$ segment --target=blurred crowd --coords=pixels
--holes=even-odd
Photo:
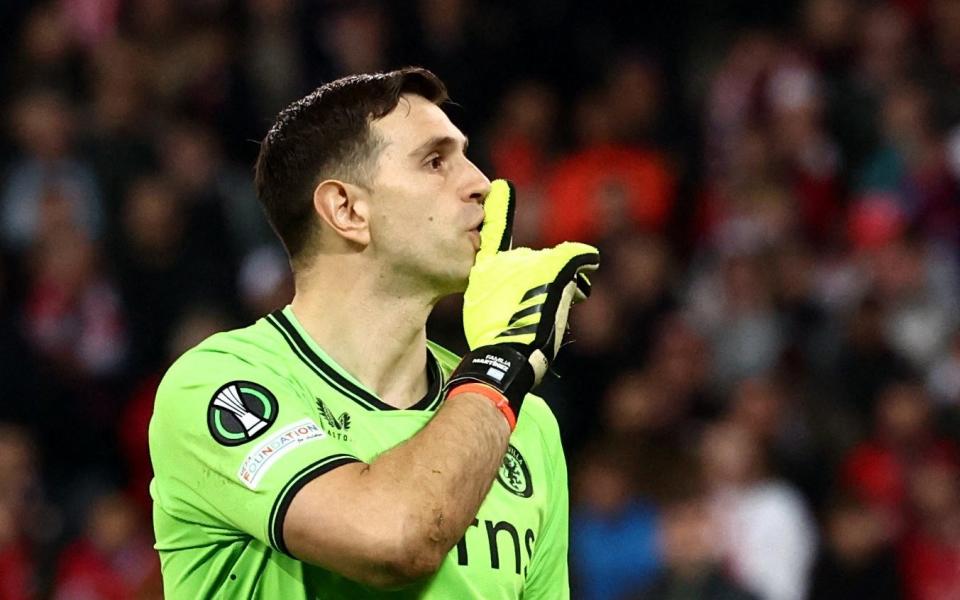
[[[284,105],[337,75],[419,64],[436,71],[451,88],[450,117],[473,139],[471,156],[489,175],[513,179],[519,190],[516,242],[540,248],[569,238],[598,244],[604,257],[590,301],[573,311],[573,338],[543,388],[561,423],[572,478],[571,567],[575,598],[611,600],[960,599],[960,0],[838,0],[663,2],[540,0],[355,0],[5,0],[0,9],[7,33],[0,42],[0,313],[0,600],[159,598],[159,564],[152,547],[146,430],[157,382],[172,359],[214,331],[241,326],[288,302],[293,290],[286,259],[261,215],[251,185],[257,142]],[[462,352],[458,298],[439,304],[429,325],[432,338]]]

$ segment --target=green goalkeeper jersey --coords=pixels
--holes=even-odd
[[[352,461],[368,461],[419,432],[440,406],[442,383],[459,361],[456,355],[428,342],[429,393],[410,409],[391,408],[339,366],[304,332],[288,306],[246,328],[214,335],[183,355],[167,372],[159,388],[149,434],[150,450],[155,473],[151,486],[156,545],[160,555],[166,596],[170,600],[211,598],[328,599],[398,598],[489,599],[568,599],[568,497],[566,469],[555,418],[541,398],[528,395],[495,482],[472,523],[432,578],[394,593],[375,590],[290,556],[283,538],[283,520],[294,495],[311,480]]]

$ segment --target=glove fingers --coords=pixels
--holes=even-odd
[[[557,246],[573,254],[548,288],[547,296],[543,304],[541,320],[533,346],[542,349],[552,361],[559,349],[566,326],[570,307],[576,301],[579,294],[583,293],[580,287],[581,279],[587,284],[586,294],[589,294],[589,280],[580,273],[585,270],[596,270],[599,265],[599,255],[595,248],[582,244],[570,243]]]
[[[512,228],[516,206],[514,185],[505,179],[497,179],[492,182],[490,191],[484,201],[484,211],[485,215],[481,232],[481,246],[476,258],[477,262],[484,260],[502,251],[509,250],[512,244]]]
[[[586,300],[590,295],[592,289],[592,285],[587,277],[581,273],[578,273],[575,278],[576,289],[574,297],[574,302],[576,303]]]
[[[511,343],[528,347],[528,351],[539,350],[548,360],[552,360],[558,346],[557,336],[562,337],[566,327],[566,318],[571,304],[586,297],[590,290],[590,283],[586,273],[599,267],[599,257],[597,249],[589,245],[577,243],[565,243],[553,248],[536,251],[524,247],[494,255],[483,261],[477,261],[471,272],[470,283],[464,297],[464,329],[470,348],[476,348],[486,344]]]
[[[552,337],[548,342],[552,346],[547,350],[552,353],[550,354],[551,358],[555,358],[561,347],[564,335],[566,332],[570,308],[576,301],[576,296],[578,292],[578,287],[576,279],[570,281],[564,286],[558,306],[554,316],[553,333]]]

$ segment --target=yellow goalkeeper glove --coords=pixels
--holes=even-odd
[[[516,204],[514,188],[507,180],[493,181],[484,205],[485,216],[481,233],[481,244],[464,297],[463,319],[466,338],[471,351],[464,357],[447,384],[448,391],[462,384],[472,382],[489,385],[505,396],[514,415],[518,416],[524,396],[541,381],[561,346],[571,304],[589,296],[591,284],[584,273],[599,267],[599,250],[587,244],[568,242],[543,250],[524,248],[511,249],[513,220]]]

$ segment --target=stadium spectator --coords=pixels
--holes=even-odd
[[[710,501],[721,532],[717,539],[724,564],[728,565],[735,580],[746,589],[764,600],[805,599],[816,547],[816,530],[804,500],[792,486],[767,474],[763,449],[753,435],[732,423],[721,422],[708,428],[704,434],[701,446],[701,458],[710,496]]]
[[[132,391],[116,424],[115,435],[118,447],[122,451],[127,478],[127,484],[123,494],[137,505],[142,514],[149,514],[152,509],[149,486],[153,473],[148,450],[148,429],[157,389],[163,372],[175,359],[210,335],[230,328],[234,323],[226,313],[216,307],[197,305],[186,306],[171,327],[164,347],[166,359],[155,365],[131,386]]]
[[[661,543],[665,566],[663,571],[651,586],[633,598],[637,600],[682,600],[690,598],[701,600],[754,600],[758,597],[748,592],[734,582],[725,574],[717,548],[718,531],[706,499],[695,493],[687,497],[673,500],[663,509]]]
[[[908,377],[912,372],[910,365],[888,342],[884,328],[885,309],[875,296],[866,296],[858,305],[845,323],[848,330],[842,343],[839,353],[832,366],[834,379],[837,383],[839,398],[856,414],[856,420],[863,424],[868,423],[875,413],[875,403],[881,391],[891,382]]]
[[[290,98],[297,96],[304,86],[304,62],[300,47],[299,33],[296,22],[301,12],[296,2],[289,0],[244,0],[247,23],[247,28],[244,36],[247,41],[242,50],[244,75],[250,86],[253,108],[260,122],[267,122],[288,103]]]
[[[644,231],[663,234],[674,206],[677,186],[675,170],[664,153],[645,139],[641,145],[634,137],[646,135],[645,124],[658,109],[659,95],[654,91],[648,91],[649,96],[631,99],[630,95],[636,95],[636,83],[628,81],[634,76],[624,65],[608,86],[582,95],[577,101],[574,126],[578,147],[571,153],[558,159],[546,184],[547,202],[543,231],[545,244],[553,244],[572,237],[601,241],[623,232]],[[633,123],[620,123],[617,114],[630,119]],[[650,78],[649,83],[656,86],[656,79]],[[643,71],[642,78],[650,71]]]
[[[713,356],[708,342],[678,310],[664,315],[657,324],[648,358],[648,370],[672,401],[690,409],[687,417],[716,416],[720,402],[711,383]]]
[[[14,511],[7,506],[5,501],[0,500],[0,572],[3,576],[0,580],[0,600],[26,600],[36,597],[39,585],[36,580],[37,562],[34,557],[32,545],[26,537]]]
[[[34,441],[28,431],[19,426],[0,422],[0,575],[0,597],[4,600],[26,600],[38,597],[45,589],[40,577],[41,558],[52,538],[60,533],[57,513],[47,504],[43,491],[39,459]]]
[[[788,371],[787,376],[801,380],[828,367],[837,355],[826,350],[835,344],[830,315],[825,308],[817,290],[819,264],[814,245],[800,241],[789,241],[774,249],[768,260],[772,273],[772,291],[774,303],[781,317],[787,341],[781,366]]]
[[[938,251],[938,247],[911,236],[901,236],[890,240],[885,246],[875,249],[867,258],[874,287],[886,309],[885,333],[892,347],[911,362],[915,369],[925,371],[946,350],[951,332],[957,323],[955,291],[958,287],[957,271],[952,252]]]
[[[83,535],[65,548],[59,562],[52,597],[56,600],[69,600],[79,598],[95,598],[99,600],[123,600],[131,598],[158,599],[163,597],[159,574],[159,560],[143,527],[144,519],[130,500],[119,494],[106,494],[99,497],[92,503]]]
[[[764,269],[761,256],[754,254],[733,254],[723,258],[715,268],[708,268],[691,287],[687,303],[693,322],[709,341],[713,369],[711,381],[722,390],[727,390],[741,378],[768,372],[779,363],[781,354],[786,346],[784,323],[774,304],[770,273]]]
[[[524,197],[524,211],[518,211],[514,228],[515,239],[519,245],[543,247],[543,228],[549,220],[545,203],[545,189],[547,178],[557,151],[556,136],[558,101],[552,89],[542,83],[530,80],[518,83],[506,92],[486,141],[491,167],[494,172],[501,173],[516,185],[519,197]]]
[[[122,225],[121,238],[118,243],[119,257],[114,261],[128,313],[134,361],[131,370],[138,375],[156,368],[168,358],[164,347],[148,340],[165,339],[181,315],[189,306],[204,302],[215,303],[231,295],[223,289],[223,280],[228,279],[221,261],[209,251],[208,242],[190,234],[189,208],[173,183],[163,176],[149,175],[137,179],[131,184],[121,213]]]
[[[106,272],[97,246],[80,231],[66,228],[39,243],[34,250],[35,277],[31,283],[24,309],[27,338],[37,351],[62,371],[66,377],[97,378],[114,374],[123,364],[127,349],[127,335],[122,304],[114,283]]]
[[[729,421],[749,432],[761,445],[768,458],[770,470],[802,491],[806,499],[814,505],[819,503],[829,488],[831,476],[822,469],[825,452],[817,449],[809,423],[808,408],[803,406],[801,398],[790,394],[782,381],[769,376],[759,376],[739,381],[732,391],[727,414]]]
[[[853,497],[841,495],[832,501],[826,512],[823,530],[823,542],[813,574],[809,598],[813,600],[845,600],[853,598],[868,598],[878,600],[899,600],[903,593],[903,585],[892,543],[893,532],[884,516],[871,506]]]
[[[94,170],[103,193],[108,243],[115,244],[119,234],[123,200],[133,179],[150,170],[155,162],[153,139],[158,125],[156,117],[151,111],[152,98],[149,93],[149,72],[150,58],[142,46],[123,38],[113,38],[99,44],[91,49],[89,118],[79,124],[80,145]]]
[[[583,239],[598,241],[618,233],[636,228],[646,231],[663,232],[675,199],[675,184],[673,172],[663,156],[652,150],[634,148],[617,144],[609,140],[602,140],[584,148],[578,152],[559,161],[547,186],[547,212],[551,217],[544,222],[544,244],[551,245],[565,239]],[[605,106],[588,106],[583,111],[607,111]]]
[[[248,173],[239,169],[228,160],[214,132],[200,123],[184,120],[167,124],[157,141],[156,150],[161,162],[163,175],[167,177],[184,202],[187,213],[187,235],[200,246],[195,251],[216,259],[224,273],[228,273],[235,262],[234,255],[247,252],[264,243],[273,243],[268,225],[264,221],[257,206],[251,179]]]
[[[7,77],[1,86],[8,97],[26,88],[56,86],[66,90],[68,96],[75,98],[83,93],[82,67],[84,58],[63,3],[49,2],[35,5],[25,17],[16,39],[19,43],[12,56],[7,57],[10,63],[7,67]]]
[[[960,466],[960,453],[954,441],[938,435],[931,421],[931,403],[921,383],[909,380],[890,384],[884,388],[878,399],[872,436],[853,449],[844,460],[841,469],[843,484],[863,501],[882,514],[899,536],[908,524],[909,513],[908,496],[911,474],[928,460],[937,460]]]
[[[909,490],[916,527],[907,534],[900,547],[900,561],[909,600],[944,600],[960,596],[960,470],[956,462],[935,458],[929,458],[910,473]]]
[[[659,513],[650,503],[636,494],[629,462],[630,455],[613,443],[598,444],[586,451],[574,485],[577,493],[571,520],[572,564],[578,576],[574,581],[577,596],[589,600],[597,600],[622,597],[647,585],[660,567],[662,559],[658,545],[660,526]]]
[[[283,250],[274,245],[265,245],[252,251],[245,256],[239,270],[238,283],[244,314],[248,319],[256,319],[260,315],[267,314],[283,307],[292,299],[294,291],[294,280]]]
[[[51,89],[34,89],[19,95],[13,111],[12,127],[21,153],[10,166],[0,193],[0,233],[4,246],[16,252],[25,252],[32,243],[55,234],[58,227],[71,226],[80,230],[89,238],[96,239],[103,231],[105,220],[99,186],[92,168],[76,155],[73,147],[75,123],[74,108],[62,94]]]

